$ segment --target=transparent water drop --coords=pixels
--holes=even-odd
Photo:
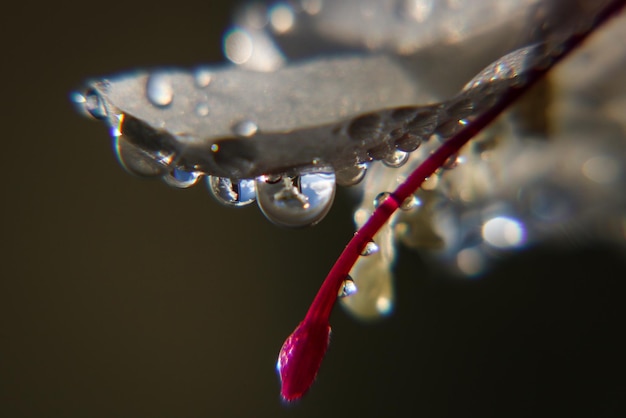
[[[212,194],[220,203],[233,207],[242,207],[248,205],[256,200],[256,194],[255,181],[251,179],[235,180],[223,177],[209,176],[207,179],[207,185]]]
[[[279,181],[274,183],[268,182],[266,176],[262,176],[256,179],[257,201],[259,207],[268,220],[280,226],[293,227],[302,227],[316,224],[326,215],[331,208],[335,193],[336,186],[334,173],[330,172],[307,172],[295,177],[284,177]]]
[[[194,73],[194,79],[195,85],[199,88],[205,88],[211,83],[212,79],[212,75],[211,71],[207,68],[197,68]]]
[[[202,177],[201,173],[191,171],[187,171],[178,169],[174,169],[174,170],[167,174],[162,178],[164,182],[170,186],[178,188],[188,188],[196,184],[198,180]]]
[[[391,195],[391,193],[387,192],[380,192],[374,199],[373,204],[375,208],[378,208],[384,201],[387,197]]]
[[[148,77],[146,88],[146,93],[149,100],[152,104],[158,107],[164,107],[168,106],[173,102],[174,96],[174,91],[171,78],[169,74],[165,72],[155,72]]]
[[[343,186],[352,186],[357,184],[361,182],[365,177],[367,170],[367,164],[358,164],[353,166],[344,168],[339,170],[335,173],[336,177],[336,181],[338,185]]]
[[[257,133],[258,129],[258,125],[254,122],[250,120],[244,120],[234,124],[232,127],[232,130],[235,135],[242,137],[252,137]]]
[[[116,136],[113,140],[114,150],[119,163],[128,173],[142,177],[155,177],[163,175],[167,172],[167,166],[157,161],[149,155],[132,144],[123,136]]]
[[[84,97],[84,107],[88,114],[94,118],[100,120],[104,120],[107,116],[107,111],[105,106],[104,101],[101,97],[94,89],[87,91]]]
[[[340,288],[338,293],[338,297],[342,298],[350,296],[356,293],[358,289],[357,288],[355,283],[351,276],[348,275],[344,281],[343,282],[341,288]]]
[[[197,115],[203,117],[203,116],[207,116],[209,113],[209,107],[208,103],[204,102],[201,102],[196,105],[195,111]]]
[[[398,168],[404,165],[408,161],[410,154],[407,152],[397,149],[389,155],[384,158],[382,162],[385,166],[393,168]]]
[[[380,249],[378,245],[372,240],[370,240],[365,246],[362,252],[361,251],[361,256],[368,256],[379,252]]]
[[[398,150],[403,151],[409,153],[414,151],[418,149],[422,142],[422,138],[419,136],[410,133],[406,133],[395,140],[395,145]]]
[[[449,170],[454,168],[458,166],[459,162],[459,155],[456,153],[452,155],[442,164],[442,168]]]
[[[409,211],[421,205],[421,201],[414,195],[412,195],[407,198],[404,201],[400,206],[400,209],[405,211]]]

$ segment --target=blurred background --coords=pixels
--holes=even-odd
[[[183,0],[172,2],[142,0],[122,3],[63,2],[43,4],[15,3],[5,8],[1,27],[3,95],[2,112],[6,183],[2,195],[2,241],[0,285],[0,417],[82,417],[405,416],[441,417],[472,416],[623,416],[626,411],[626,347],[622,341],[625,315],[626,267],[623,252],[591,241],[566,250],[548,245],[529,250],[494,267],[493,271],[478,281],[447,277],[409,250],[402,250],[397,268],[397,303],[394,315],[374,324],[359,323],[338,308],[332,316],[332,343],[315,385],[301,403],[283,405],[274,366],[281,344],[303,316],[324,276],[353,232],[351,212],[356,202],[343,189],[326,221],[311,229],[291,231],[271,226],[255,207],[233,210],[218,205],[202,185],[182,191],[128,175],[116,163],[105,126],[77,115],[68,96],[87,79],[140,67],[223,62],[221,40],[236,2]]]

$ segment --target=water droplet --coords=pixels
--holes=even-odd
[[[113,141],[115,153],[119,163],[125,170],[131,174],[143,177],[154,177],[162,175],[167,171],[167,167],[157,161],[145,152],[133,145],[123,136],[116,136]]]
[[[196,184],[202,175],[197,172],[192,172],[178,169],[174,169],[174,170],[167,174],[162,178],[164,182],[170,186],[178,188],[188,188]]]
[[[412,152],[418,149],[422,142],[421,137],[410,133],[406,133],[395,140],[395,144],[397,149],[408,153]]]
[[[361,251],[361,256],[368,256],[379,252],[380,249],[378,245],[372,240],[370,240],[365,246],[362,252]]]
[[[146,88],[146,93],[149,100],[154,106],[163,107],[169,106],[172,102],[174,97],[174,92],[170,75],[165,72],[158,72],[151,74],[148,78]]]
[[[94,118],[99,120],[106,119],[107,115],[106,105],[105,107],[104,101],[101,97],[95,90],[91,89],[85,94],[84,99],[84,106],[86,111]]]
[[[334,172],[308,172],[295,177],[284,177],[279,181],[273,184],[267,181],[266,175],[256,178],[257,202],[264,215],[275,224],[288,227],[300,227],[313,225],[319,222],[330,210],[334,198],[336,186]]]
[[[232,126],[233,133],[241,137],[251,137],[255,135],[258,131],[258,127],[256,123],[250,120],[244,120],[239,122],[238,122]]]
[[[194,73],[194,79],[195,83],[198,88],[205,88],[209,85],[212,80],[212,75],[211,71],[207,68],[197,68]]]
[[[338,185],[345,186],[352,186],[357,184],[361,182],[365,177],[367,170],[367,164],[358,164],[353,166],[341,169],[336,172],[336,180]]]
[[[404,201],[400,206],[400,209],[405,211],[409,211],[421,205],[421,201],[414,195],[410,195],[412,196],[407,197]]]
[[[404,165],[408,161],[410,154],[407,152],[397,149],[389,155],[384,158],[382,162],[385,166],[393,168],[398,168]]]
[[[196,106],[195,111],[198,116],[207,116],[209,113],[209,107],[208,103],[204,102],[200,103],[199,102]]]
[[[248,205],[256,200],[256,196],[255,181],[250,179],[236,180],[232,180],[228,178],[212,176],[207,177],[207,186],[215,198],[221,203],[229,206],[240,207]]]
[[[447,169],[447,170],[452,169],[458,166],[459,162],[459,157],[456,153],[452,155],[442,164],[442,168]]]
[[[373,204],[375,208],[378,208],[384,201],[387,197],[391,195],[391,193],[387,192],[380,192],[374,199]]]
[[[340,288],[338,293],[338,297],[342,298],[350,296],[356,293],[358,289],[357,289],[356,285],[353,280],[349,274],[343,282],[341,288]]]
[[[381,135],[382,123],[381,117],[377,114],[368,114],[366,115],[360,116],[352,121],[348,127],[347,132],[352,139],[361,141],[368,140],[375,140]]]

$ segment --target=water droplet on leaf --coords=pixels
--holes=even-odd
[[[167,169],[165,165],[158,162],[145,152],[133,145],[123,136],[116,136],[113,141],[115,154],[120,164],[125,170],[131,174],[143,177],[154,177],[162,175],[166,173]]]
[[[257,133],[258,129],[258,125],[254,122],[250,120],[243,120],[233,125],[232,130],[235,135],[242,137],[252,137]]]
[[[344,168],[339,170],[335,173],[336,177],[337,184],[344,186],[352,186],[357,184],[361,182],[364,178],[366,174],[367,168],[366,164],[358,164],[353,166]]]
[[[395,150],[381,161],[385,166],[393,168],[398,168],[404,165],[408,161],[409,157],[409,153],[398,149]]]
[[[295,177],[284,177],[279,181],[275,183],[268,182],[266,176],[262,176],[256,179],[257,202],[264,215],[272,222],[278,225],[289,227],[300,227],[313,225],[320,221],[330,210],[334,198],[336,186],[334,172],[308,172]]]
[[[148,78],[146,88],[146,93],[149,100],[152,104],[158,107],[164,107],[168,106],[172,103],[174,96],[174,92],[170,75],[164,72],[158,72],[151,74]]]
[[[209,69],[205,68],[198,68],[194,73],[194,79],[196,86],[200,88],[204,88],[207,87],[210,83],[212,79],[211,71]]]
[[[163,181],[167,184],[173,187],[180,188],[188,188],[196,184],[201,176],[201,174],[197,172],[186,171],[178,169],[174,169],[173,171],[163,176]]]
[[[94,118],[100,120],[107,118],[107,111],[105,106],[104,101],[100,96],[95,90],[90,90],[85,94],[84,101],[84,106],[87,112]]]
[[[221,203],[229,206],[240,207],[245,206],[255,201],[256,197],[255,181],[250,179],[237,180],[233,180],[223,177],[209,176],[207,179],[207,186],[215,198]]]

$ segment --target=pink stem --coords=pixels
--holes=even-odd
[[[587,32],[572,36],[564,45],[560,53],[554,56],[543,68],[533,69],[527,74],[526,82],[519,87],[510,89],[492,108],[470,121],[468,125],[444,143],[409,175],[407,179],[391,194],[378,207],[367,221],[352,238],[331,269],[311,305],[305,317],[304,322],[328,322],[333,307],[342,284],[360,255],[366,244],[370,241],[404,201],[420,187],[424,181],[443,165],[446,160],[456,153],[473,137],[489,124],[543,76],[558,62],[576,47],[596,28],[613,15],[620,11],[626,2],[621,0],[613,2],[607,6]]]

